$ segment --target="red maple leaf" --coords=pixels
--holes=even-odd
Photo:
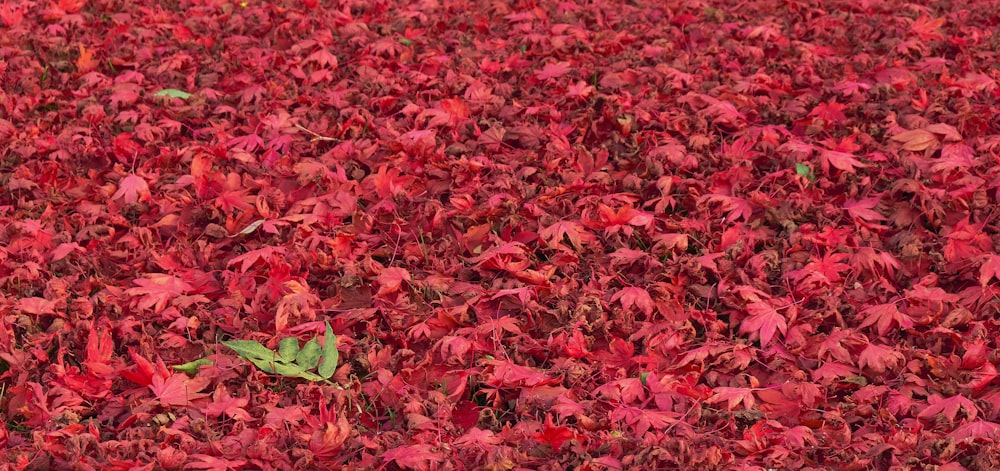
[[[159,313],[165,309],[168,302],[194,289],[192,285],[175,276],[157,273],[147,274],[145,278],[140,278],[133,281],[139,287],[127,289],[126,294],[138,297],[137,306],[141,309],[153,308],[154,312]]]
[[[596,237],[592,234],[581,224],[575,221],[567,221],[559,221],[541,230],[538,235],[551,247],[554,248],[564,247],[562,244],[564,238],[568,239],[575,250],[578,252],[582,251],[583,247],[596,241]]]
[[[990,253],[992,254],[985,255],[985,260],[980,267],[978,281],[982,287],[986,287],[991,279],[996,279],[1000,280],[1000,255]]]
[[[787,320],[769,304],[765,302],[754,302],[747,305],[747,310],[750,315],[742,321],[740,332],[752,334],[759,338],[762,347],[768,345],[774,337],[775,333],[780,332],[784,337],[788,328]]]
[[[251,419],[251,415],[243,408],[249,404],[249,399],[241,397],[233,397],[223,385],[218,385],[212,396],[212,401],[200,409],[210,417],[217,417],[225,415],[235,420],[247,420]]]
[[[547,414],[541,432],[534,434],[533,438],[539,442],[550,446],[553,450],[558,451],[565,442],[576,438],[576,434],[568,426],[554,426],[551,414]]]
[[[895,303],[886,303],[868,307],[861,311],[860,315],[865,316],[864,320],[858,327],[859,329],[874,325],[877,327],[877,331],[880,336],[885,336],[894,325],[902,329],[912,328],[914,324],[912,319],[900,311]]]
[[[388,450],[382,454],[382,461],[387,464],[394,462],[399,466],[403,468],[416,469],[424,469],[431,463],[439,463],[442,459],[442,454],[436,450],[434,446],[429,444],[417,444],[413,445],[404,445]]]
[[[728,410],[735,410],[738,405],[742,404],[744,410],[749,410],[753,408],[755,404],[755,399],[753,389],[749,388],[717,387],[712,390],[714,395],[705,401],[710,404],[726,402]]]
[[[889,368],[895,368],[903,362],[904,358],[903,354],[891,347],[875,344],[869,344],[861,353],[858,358],[858,366],[862,368],[867,367],[877,374],[883,373]]]
[[[837,125],[841,123],[847,119],[843,112],[849,106],[840,104],[835,101],[830,102],[823,102],[817,105],[809,114],[809,116],[817,117],[829,124]]]
[[[210,384],[211,379],[206,377],[201,377],[191,378],[182,373],[174,373],[165,378],[158,375],[154,375],[149,387],[159,402],[165,405],[182,407],[191,405],[192,401],[204,398],[208,395],[200,392]]]
[[[538,80],[543,81],[554,78],[558,78],[568,73],[572,70],[570,63],[563,61],[559,62],[547,64],[541,69],[535,72],[535,76]]]
[[[920,412],[917,417],[923,419],[932,419],[939,414],[950,422],[954,423],[960,410],[964,410],[967,420],[974,420],[978,416],[979,410],[975,403],[962,395],[956,395],[946,398],[933,394],[928,399],[929,405]]]
[[[611,299],[612,302],[617,301],[621,303],[623,310],[627,310],[633,306],[639,309],[649,317],[654,312],[655,308],[654,304],[649,294],[645,289],[637,287],[627,287],[618,291]]]

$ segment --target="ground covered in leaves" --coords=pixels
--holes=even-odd
[[[997,382],[1000,160],[996,2],[807,1],[803,0],[698,1],[228,0],[7,0],[0,4],[0,391],[0,470],[569,469],[988,469],[1000,466],[1000,393]]]

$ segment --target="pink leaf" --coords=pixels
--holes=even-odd
[[[150,198],[150,192],[148,184],[143,178],[133,174],[131,174],[119,180],[118,189],[112,197],[112,200],[121,200],[127,204],[133,204],[140,201],[144,201]]]
[[[535,77],[539,80],[543,81],[552,78],[558,78],[566,74],[572,70],[570,63],[564,61],[547,64],[540,70],[535,72]]]

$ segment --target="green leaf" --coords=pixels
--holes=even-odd
[[[210,360],[203,358],[179,365],[172,366],[173,369],[192,375],[196,374],[198,372],[198,368],[203,365],[210,365],[214,363]]]
[[[250,340],[235,340],[223,342],[224,345],[237,352],[243,358],[251,361],[260,360],[271,363],[275,362],[277,354],[263,345],[256,341]]]
[[[299,340],[295,337],[283,338],[279,345],[278,353],[282,362],[289,363],[295,361],[296,357],[299,352]]]
[[[269,374],[276,374],[276,366],[281,364],[271,360],[264,359],[258,358],[251,358],[243,357],[255,365],[262,371]]]
[[[647,372],[642,372],[640,376],[640,380],[642,385],[646,386],[648,384],[646,383],[648,375],[651,373]]]
[[[297,364],[306,370],[312,370],[318,365],[322,355],[321,348],[316,338],[313,338],[308,341],[299,351],[295,359]]]
[[[804,177],[813,182],[816,178],[811,169],[808,165],[801,163],[796,163],[795,166],[796,173],[800,176]]]
[[[407,46],[411,46],[413,43],[412,41],[404,37],[402,37],[398,39],[399,42]]]
[[[169,89],[164,89],[154,93],[154,96],[176,98],[186,100],[191,97],[191,94],[184,91],[178,89],[168,88]]]
[[[319,376],[323,379],[328,379],[332,377],[336,370],[339,359],[339,353],[336,347],[336,337],[333,333],[331,325],[326,321],[325,340],[322,350],[322,362],[318,368]]]

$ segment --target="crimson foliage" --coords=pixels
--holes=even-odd
[[[986,469],[1000,466],[1000,394],[996,382],[1000,264],[998,80],[996,2],[812,0],[686,1],[228,0],[5,0],[0,6],[0,372],[0,470],[43,469],[580,469]],[[283,338],[322,336],[327,320],[336,334],[340,363],[328,382],[268,375],[222,345],[232,340],[255,340],[275,350]]]

